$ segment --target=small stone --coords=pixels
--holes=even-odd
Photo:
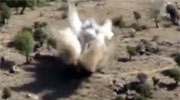
[[[10,73],[6,72],[2,73],[8,76],[10,76]]]
[[[33,100],[39,100],[39,97],[37,95],[31,94],[27,94],[26,97]]]
[[[15,65],[11,67],[13,68],[10,69],[10,73],[19,73],[20,71],[19,67],[18,69],[19,66]]]

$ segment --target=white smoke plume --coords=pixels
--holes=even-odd
[[[78,65],[76,64],[81,64],[85,70],[89,71],[90,72],[94,72],[98,69],[96,68],[99,67],[103,65],[111,54],[110,52],[113,46],[110,41],[111,41],[114,34],[112,31],[112,23],[109,19],[105,21],[104,25],[101,26],[97,24],[95,20],[92,18],[87,20],[83,22],[81,21],[77,11],[74,5],[74,4],[69,3],[69,9],[68,16],[70,24],[70,27],[62,30],[59,30],[55,28],[51,29],[53,30],[52,33],[53,36],[56,40],[58,45],[57,47],[59,56],[60,57],[67,63],[72,64]]]

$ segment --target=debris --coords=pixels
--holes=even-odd
[[[18,65],[14,65],[14,67],[13,65],[9,72],[12,73],[19,73],[20,71],[19,67],[18,69],[19,66]]]
[[[29,93],[25,96],[28,98],[34,100],[39,100],[39,97],[38,96],[34,94],[29,94]]]

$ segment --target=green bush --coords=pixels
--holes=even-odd
[[[43,28],[36,28],[33,34],[34,40],[40,43],[41,45],[41,47],[46,40],[47,40],[47,36],[44,31]]]
[[[2,98],[5,99],[7,99],[11,97],[11,92],[9,88],[3,88],[2,94]]]
[[[9,19],[11,16],[11,11],[9,7],[8,7],[6,3],[2,3],[1,5],[0,3],[0,7],[1,17],[4,23],[2,24],[5,24],[5,20],[9,20]]]
[[[136,47],[127,46],[126,48],[127,50],[128,55],[129,53],[129,60],[131,60],[133,55],[134,57],[137,53]]]
[[[174,69],[170,69],[168,74],[170,75],[168,75],[169,77],[174,79],[177,85],[180,81],[180,70],[175,68]]]
[[[41,47],[43,44],[47,39],[47,34],[45,33],[45,29],[47,25],[47,23],[45,22],[40,23],[42,22],[35,22],[33,28],[34,26],[34,30],[33,35],[35,41],[40,43]]]
[[[29,62],[29,55],[32,51],[33,53],[34,46],[34,42],[33,38],[32,33],[26,30],[22,30],[22,31],[18,33],[15,37],[14,42],[15,48],[20,51],[20,53],[24,54],[25,56],[26,54],[26,61]]]
[[[151,98],[152,95],[151,88],[148,84],[139,84],[137,87],[137,91],[140,95],[141,93],[141,96],[148,98]]]

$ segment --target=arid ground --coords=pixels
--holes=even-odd
[[[160,28],[155,28],[152,20],[148,16],[148,12],[149,0],[105,0],[107,1],[95,2],[91,1],[87,2],[81,2],[78,6],[78,10],[82,19],[94,17],[101,24],[105,19],[117,17],[122,15],[126,23],[130,24],[135,22],[132,12],[135,10],[141,13],[142,17],[139,24],[146,25],[151,28],[138,32],[135,38],[131,38],[129,37],[125,38],[123,30],[125,29],[113,27],[113,31],[115,34],[114,38],[116,48],[114,49],[114,53],[112,57],[108,61],[106,65],[99,71],[95,73],[91,76],[87,78],[81,77],[81,75],[78,75],[69,69],[64,70],[65,65],[59,62],[52,59],[46,59],[37,63],[30,65],[21,66],[19,73],[15,74],[8,74],[8,70],[4,69],[0,69],[0,90],[4,87],[10,87],[12,90],[12,96],[9,100],[30,100],[25,96],[29,93],[34,94],[39,96],[40,100],[112,100],[117,96],[113,89],[114,87],[112,81],[115,80],[122,84],[127,83],[131,81],[136,80],[136,75],[142,72],[148,74],[148,80],[149,84],[153,84],[151,78],[154,76],[159,77],[161,83],[166,83],[168,84],[174,82],[173,80],[160,74],[161,71],[177,66],[173,59],[169,55],[175,51],[180,51],[180,47],[176,46],[171,46],[161,45],[161,54],[155,54],[139,56],[135,56],[132,61],[124,61],[122,60],[128,58],[128,55],[126,51],[126,45],[136,45],[142,39],[151,40],[155,35],[159,36],[159,41],[170,41],[173,43],[180,41],[180,33],[177,29],[177,26],[172,26],[167,28],[163,27],[164,23],[160,23]],[[27,9],[24,15],[19,15],[13,14],[12,18],[10,19],[8,27],[6,32],[0,34],[0,55],[4,56],[9,66],[14,63],[21,64],[25,61],[25,57],[12,48],[6,47],[7,43],[12,40],[15,34],[20,31],[22,27],[27,26],[31,26],[34,22],[39,21],[41,22],[44,21],[51,25],[58,26],[60,30],[68,26],[68,19],[62,19],[61,16],[62,12],[58,10],[60,3],[55,3],[49,6],[37,7],[34,11]],[[180,100],[180,87],[173,89],[166,87],[161,86],[157,91],[153,91],[153,100]],[[177,1],[180,5],[180,0],[172,0]]]

